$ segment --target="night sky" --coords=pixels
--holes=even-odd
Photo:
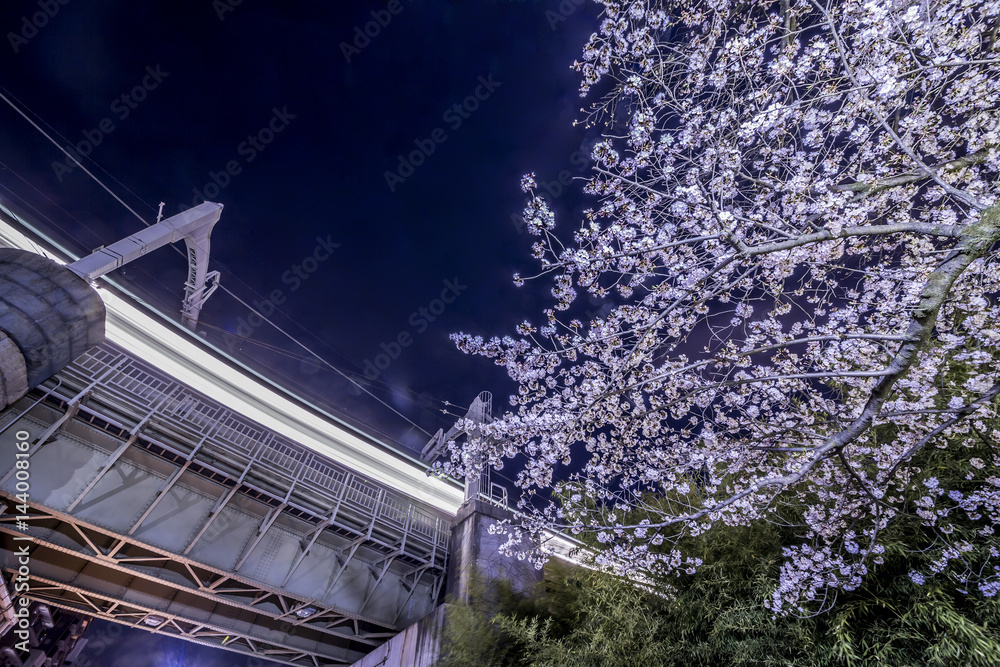
[[[81,155],[82,164],[147,222],[155,221],[159,201],[167,217],[206,198],[226,206],[212,237],[212,269],[222,271],[222,285],[266,314],[281,327],[405,416],[399,417],[336,373],[308,359],[305,352],[220,289],[205,306],[199,329],[217,346],[342,418],[400,448],[419,451],[431,433],[455,420],[441,412],[445,401],[466,406],[480,390],[493,390],[497,412],[513,386],[493,363],[456,352],[448,333],[508,334],[525,317],[536,321],[552,299],[545,284],[516,288],[509,279],[514,272],[532,273],[531,238],[520,226],[520,175],[533,170],[563,224],[570,224],[590,202],[569,179],[584,175],[595,132],[572,124],[581,117],[577,74],[569,68],[597,23],[597,5],[569,0],[267,2],[260,0],[107,2],[8,0],[0,5],[0,89],[62,145]],[[143,224],[12,109],[0,102],[0,202],[28,216],[74,252],[85,253],[141,229]],[[97,663],[111,667],[182,664],[234,667],[245,662],[234,654],[176,646],[140,633],[112,641]],[[122,285],[177,320],[186,272],[184,257],[165,248],[117,273]]]

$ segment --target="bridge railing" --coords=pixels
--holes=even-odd
[[[424,543],[438,554],[446,554],[450,533],[450,523],[405,496],[368,480],[342,465],[274,432],[160,372],[109,343],[105,343],[77,359],[67,370],[79,373],[81,377],[100,378],[100,388],[114,395],[116,400],[133,406],[137,414],[154,407],[156,423],[192,433],[193,440],[217,446],[245,458],[262,462],[329,499],[332,505],[339,501],[379,522],[410,532],[409,539]]]

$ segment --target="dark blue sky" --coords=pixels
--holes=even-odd
[[[401,0],[385,26],[375,24],[371,12],[387,11],[388,2],[286,3],[244,1],[233,8],[209,1],[66,3],[39,29],[24,26],[40,11],[38,2],[4,2],[0,85],[35,115],[52,136],[89,154],[84,164],[149,222],[162,200],[169,215],[207,196],[227,207],[213,235],[213,267],[223,271],[223,284],[249,303],[275,297],[275,320],[346,373],[379,375],[372,389],[427,430],[436,430],[437,399],[467,404],[479,389],[508,390],[489,363],[460,356],[446,338],[451,331],[502,334],[549,299],[511,285],[510,274],[530,267],[530,237],[511,220],[523,203],[517,180],[528,170],[551,182],[563,170],[579,176],[587,133],[572,125],[580,107],[576,73],[569,68],[596,22],[588,2],[554,24],[559,2],[543,1],[448,2],[444,0]],[[83,252],[138,230],[142,224],[4,104],[0,110],[0,196],[25,209],[36,208],[57,237]],[[375,402],[329,371],[271,352],[264,345],[305,353],[255,318],[233,298],[219,291],[201,316],[208,335],[248,334],[252,341],[219,340],[256,363],[267,364],[345,414],[417,449],[423,443]],[[163,251],[124,271],[125,284],[170,313],[177,311],[186,266],[173,252]],[[569,193],[554,202],[565,212],[583,203],[578,193]],[[455,300],[439,315],[442,290]],[[385,366],[402,334],[399,356]]]
[[[597,24],[596,5],[563,0],[284,2],[257,0],[108,2],[6,1],[0,7],[0,87],[55,138],[88,154],[83,164],[148,222],[155,220],[158,201],[170,215],[205,196],[226,206],[213,235],[213,269],[222,270],[222,283],[248,303],[274,301],[276,322],[347,374],[376,374],[371,390],[429,433],[453,420],[441,414],[442,400],[466,405],[479,390],[493,390],[500,408],[511,388],[499,367],[458,353],[446,336],[456,330],[499,336],[552,301],[546,287],[514,288],[509,276],[535,268],[528,252],[533,239],[512,220],[523,204],[518,178],[530,170],[550,186],[554,208],[566,223],[588,203],[577,189],[552,183],[585,173],[583,153],[594,133],[572,125],[583,105],[571,65]],[[141,229],[140,222],[62,154],[8,106],[0,103],[0,199],[33,216],[69,247],[85,252]],[[301,359],[303,352],[221,291],[206,304],[201,327],[220,346],[368,431],[410,449],[420,449],[427,437],[333,373]],[[127,287],[173,315],[178,311],[187,266],[179,255],[163,249],[126,269],[120,278]],[[230,659],[189,658],[183,664],[240,665]]]

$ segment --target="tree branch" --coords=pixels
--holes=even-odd
[[[707,508],[679,517],[673,517],[652,527],[665,527],[678,523],[698,520],[711,513],[718,512],[765,487],[777,487],[781,489],[799,482],[821,460],[858,438],[871,427],[882,406],[888,398],[895,383],[906,374],[929,339],[941,307],[945,302],[954,283],[972,262],[985,254],[1000,238],[1000,205],[983,209],[979,221],[961,229],[956,250],[929,276],[921,293],[919,303],[913,311],[907,333],[908,341],[902,344],[896,356],[885,370],[885,374],[872,391],[868,401],[858,417],[846,428],[828,438],[824,444],[816,449],[812,457],[795,472],[779,477],[772,477],[757,481],[749,488]]]
[[[956,416],[943,423],[938,427],[929,433],[919,442],[904,453],[886,474],[885,481],[890,481],[900,467],[934,438],[944,431],[967,417],[983,406],[993,401],[1000,393],[1000,383],[996,383],[977,399],[958,409]]]

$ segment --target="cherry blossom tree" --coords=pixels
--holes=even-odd
[[[511,411],[485,428],[485,437],[453,448],[450,469],[463,474],[469,461],[482,459],[497,469],[514,456],[523,455],[521,516],[509,529],[508,551],[526,550],[522,538],[545,530],[596,531],[607,547],[599,559],[624,571],[676,572],[698,566],[678,545],[715,525],[796,519],[801,525],[801,543],[788,548],[772,607],[775,611],[821,609],[831,591],[855,589],[882,555],[879,532],[902,516],[920,515],[924,529],[938,532],[940,557],[932,571],[911,573],[914,579],[945,575],[988,597],[1000,590],[1000,552],[950,538],[949,520],[958,514],[980,520],[985,541],[1000,524],[1000,432],[987,426],[1000,394],[1000,292],[998,177],[1000,173],[1000,2],[981,0],[601,0],[602,22],[575,67],[582,75],[581,93],[600,92],[585,121],[606,126],[585,188],[598,202],[574,233],[562,233],[530,174],[521,183],[531,197],[525,214],[541,276],[553,279],[555,304],[540,324],[523,323],[516,336],[488,339],[461,333],[452,336],[462,351],[494,358],[520,386]],[[953,458],[967,473],[962,491],[941,485],[933,470],[920,469],[921,450],[954,444]],[[580,290],[614,305],[609,314],[584,322],[576,318]]]

